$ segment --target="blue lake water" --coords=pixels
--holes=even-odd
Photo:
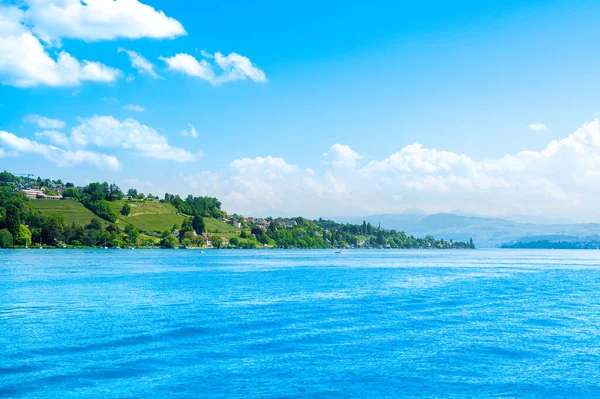
[[[255,251],[123,250],[30,250],[0,251],[0,397],[57,398],[147,398],[182,397],[227,398],[248,397],[273,398],[522,397],[600,397],[600,251],[519,251],[505,250],[445,251],[348,251],[338,256],[331,251]]]

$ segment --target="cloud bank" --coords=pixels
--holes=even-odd
[[[334,144],[324,156],[327,167],[321,173],[289,163],[284,159],[271,156],[234,160],[226,171],[219,173],[204,171],[192,174],[180,174],[177,184],[194,190],[195,194],[212,195],[222,198],[225,208],[247,214],[328,216],[367,215],[382,213],[396,213],[411,208],[419,208],[429,212],[459,211],[492,215],[518,213],[560,215],[582,220],[600,220],[596,199],[600,196],[600,120],[594,119],[563,139],[550,141],[541,151],[524,151],[489,160],[476,160],[467,155],[424,147],[420,144],[408,145],[382,159],[369,160],[346,145]]]

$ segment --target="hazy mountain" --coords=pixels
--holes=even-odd
[[[529,215],[512,214],[501,217],[503,219],[519,223],[542,224],[548,225],[551,224],[578,224],[575,222],[567,218],[557,217],[535,216]]]
[[[444,213],[429,215],[425,215],[421,213],[403,213],[401,214],[392,214],[376,215],[360,218],[332,218],[337,221],[351,223],[360,223],[364,220],[376,226],[380,223],[383,228],[399,230],[420,237],[427,235],[432,235],[437,238],[460,240],[467,240],[472,237],[478,247],[482,248],[497,247],[505,243],[527,240],[530,237],[536,237],[554,235],[562,235],[576,237],[588,237],[594,235],[600,235],[600,224],[592,224],[560,223],[544,224],[542,219],[532,219],[538,223],[524,223],[492,217],[465,216]]]

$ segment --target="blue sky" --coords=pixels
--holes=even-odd
[[[518,213],[567,216],[579,220],[600,219],[591,209],[596,193],[588,187],[596,183],[593,168],[598,160],[595,125],[600,107],[600,56],[598,51],[600,3],[568,1],[430,2],[373,1],[369,2],[183,1],[92,0],[85,7],[75,0],[30,0],[5,3],[0,14],[0,131],[10,134],[0,141],[0,168],[81,182],[111,180],[126,188],[135,184],[143,191],[219,196],[228,210],[249,214],[364,215],[418,207],[430,212],[455,211],[495,215]],[[34,49],[21,44],[22,35],[30,35],[54,63],[64,50],[81,65],[49,77],[35,64]],[[153,66],[152,72],[136,69],[127,53],[118,48],[137,53]],[[210,65],[213,78],[189,76],[204,72],[202,60]],[[65,122],[40,124],[31,114]],[[198,137],[180,134],[192,125]],[[71,153],[60,157],[48,144]],[[88,19],[105,12],[107,17],[100,22]],[[581,169],[565,174],[575,160]],[[216,53],[222,54],[226,69],[219,66]],[[85,60],[92,61],[96,69],[85,69]],[[552,152],[552,140],[558,140],[559,151]],[[139,111],[124,108],[136,105]]]

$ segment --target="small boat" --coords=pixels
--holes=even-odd
[[[334,253],[338,254],[342,254],[342,252],[343,251],[339,250]]]

